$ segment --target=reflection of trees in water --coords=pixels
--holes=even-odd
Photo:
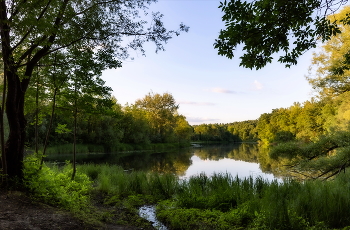
[[[77,160],[81,163],[101,163],[116,164],[121,166],[125,169],[131,169],[143,171],[149,171],[161,173],[173,173],[179,176],[183,176],[192,163],[191,157],[194,155],[198,157],[202,160],[208,160],[217,161],[226,158],[248,162],[259,163],[262,172],[267,173],[272,173],[276,176],[289,176],[288,169],[285,165],[291,164],[285,160],[281,161],[274,160],[269,157],[269,147],[264,147],[251,143],[243,143],[241,144],[219,145],[211,145],[200,148],[188,148],[166,153],[145,153],[113,154],[107,154],[99,155],[89,154],[83,159]]]
[[[259,148],[257,144],[243,143],[242,144],[222,145],[209,146],[205,146],[205,148],[199,148],[195,149],[194,154],[203,160],[218,160],[226,158],[230,158],[231,159],[244,161],[257,163],[258,162],[258,158]]]
[[[188,168],[192,163],[191,158],[192,154],[190,150],[188,149],[184,149],[186,150],[179,150],[178,152],[166,153],[162,153],[159,159],[153,159],[153,162],[143,162],[149,166],[149,171],[161,173],[173,173],[179,176],[183,176],[187,170]]]
[[[275,177],[288,177],[293,176],[291,171],[288,165],[290,165],[290,162],[286,159],[275,160],[271,158],[269,154],[270,150],[270,147],[262,146],[260,147],[259,148],[259,155],[258,160],[260,165],[260,169],[264,172],[268,172],[273,173]]]
[[[203,148],[198,148],[194,150],[194,154],[202,160],[218,160],[226,158],[248,162],[255,163],[259,163],[262,172],[267,173],[273,173],[276,177],[281,176],[289,176],[288,167],[284,166],[289,162],[281,161],[277,161],[270,158],[269,153],[269,147],[262,147],[257,144],[253,143],[241,143],[243,144],[230,145],[226,145],[206,146]]]
[[[232,149],[232,150],[228,155],[229,158],[232,159],[238,160],[255,163],[258,163],[259,148],[257,144],[243,143],[236,149]]]
[[[125,170],[131,169],[148,172],[168,173],[172,173],[176,174],[180,176],[184,175],[187,169],[192,163],[191,159],[192,153],[189,149],[183,149],[176,152],[158,153],[144,153],[118,154],[111,154],[106,162],[110,164],[116,164],[122,166]]]
[[[206,146],[203,148],[194,148],[193,150],[194,154],[202,160],[212,160],[217,161],[221,159],[228,158],[228,155],[232,148],[237,148],[240,146],[236,144],[237,145],[212,145]]]

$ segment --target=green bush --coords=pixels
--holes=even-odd
[[[87,175],[79,172],[77,172],[74,180],[71,179],[72,172],[72,168],[70,164],[67,164],[62,170],[56,167],[50,168],[44,164],[40,168],[40,158],[34,155],[32,155],[25,158],[24,165],[24,183],[33,197],[46,203],[60,207],[74,212],[78,212],[88,207],[90,199],[89,194],[93,184]]]

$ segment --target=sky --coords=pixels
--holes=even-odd
[[[164,22],[167,29],[176,29],[181,22],[190,27],[189,32],[173,38],[165,45],[165,51],[155,52],[155,47],[152,43],[145,45],[146,51],[146,57],[132,50],[129,54],[135,59],[125,60],[122,68],[104,71],[102,77],[113,90],[113,94],[121,105],[132,104],[138,99],[142,98],[150,92],[162,94],[171,93],[179,105],[178,113],[186,116],[188,122],[192,125],[196,125],[204,123],[228,123],[239,121],[258,119],[261,114],[270,113],[272,109],[289,107],[295,102],[303,102],[310,99],[312,95],[312,89],[305,77],[308,73],[313,51],[309,51],[299,58],[298,65],[287,68],[281,63],[274,62],[259,70],[252,70],[239,67],[239,57],[242,52],[237,52],[234,60],[218,55],[213,45],[221,29],[225,29],[221,18],[223,14],[219,8],[220,0],[160,0],[149,8],[155,12],[159,11],[164,14]]]

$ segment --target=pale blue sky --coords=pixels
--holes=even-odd
[[[161,0],[150,7],[154,11],[160,11],[165,15],[164,19],[167,29],[175,28],[182,22],[190,27],[189,32],[173,38],[165,47],[166,51],[156,54],[154,44],[146,45],[146,58],[135,52],[130,52],[134,59],[125,61],[121,69],[104,71],[103,77],[107,85],[112,87],[113,94],[121,105],[134,103],[137,99],[142,98],[150,91],[161,94],[167,92],[172,94],[180,106],[179,113],[186,116],[190,124],[213,123],[227,123],[246,120],[257,119],[263,113],[270,113],[272,109],[291,106],[295,102],[303,102],[310,99],[312,90],[305,77],[308,73],[308,68],[311,62],[312,52],[308,52],[299,59],[299,64],[288,69],[279,63],[273,63],[264,68],[257,71],[239,67],[239,52],[234,60],[217,55],[217,50],[213,49],[213,44],[223,26],[221,19],[222,14],[219,5],[220,0]]]

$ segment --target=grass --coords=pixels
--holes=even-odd
[[[208,219],[212,215],[219,215],[213,219],[219,220],[215,226],[209,225],[208,229],[212,228],[217,229],[231,229],[233,222],[237,228],[256,229],[313,229],[321,226],[321,229],[332,228],[342,228],[350,225],[350,217],[348,214],[350,211],[350,182],[348,174],[344,174],[332,181],[323,182],[321,181],[307,181],[303,183],[290,180],[286,180],[282,183],[276,181],[272,182],[265,181],[260,178],[249,178],[245,179],[233,178],[229,175],[225,174],[217,174],[210,178],[204,175],[193,177],[188,181],[183,183],[170,208],[165,205],[160,205],[158,209],[158,216],[165,222],[171,225],[172,229],[191,229],[184,226],[194,226],[187,221],[192,219],[188,215],[197,215],[198,210],[204,211],[208,212]],[[201,229],[206,229],[207,227],[200,226]]]
[[[192,177],[187,180],[180,180],[173,175],[169,174],[160,175],[151,173],[137,172],[126,173],[119,166],[99,165],[79,165],[79,171],[85,173],[95,180],[96,188],[109,196],[111,200],[129,199],[129,203],[136,206],[151,202],[158,202],[158,217],[172,229],[300,229],[340,229],[350,225],[350,182],[348,173],[339,176],[331,181],[310,181],[300,182],[289,180],[269,182],[261,178],[249,178],[241,179],[237,177],[233,177],[229,174],[215,174],[209,177],[204,174]]]
[[[58,154],[72,154],[73,152],[73,144],[64,144],[60,145],[47,147],[46,153],[47,155]],[[105,148],[101,145],[91,145],[81,144],[77,144],[76,147],[76,153],[101,153],[105,152],[104,149]]]
[[[25,173],[27,186],[37,198],[77,213],[89,210],[92,194],[97,194],[103,198],[105,204],[121,207],[136,216],[138,207],[150,203],[157,204],[157,212],[158,218],[172,229],[298,229],[302,230],[331,229],[350,229],[350,173],[343,173],[329,181],[320,181],[316,180],[300,182],[291,180],[277,181],[270,182],[261,178],[248,178],[242,179],[226,174],[215,174],[210,177],[203,174],[191,177],[187,180],[181,180],[174,175],[128,171],[124,171],[121,167],[114,165],[96,165],[92,164],[78,165],[76,181],[70,180],[71,166],[67,166],[62,169],[45,167],[39,172],[36,158],[27,158],[25,163],[26,167]]]
[[[190,146],[190,143],[186,142],[179,143],[161,143],[141,144],[137,144],[117,143],[111,151],[114,152],[120,152],[141,151],[153,151],[157,152],[172,149],[176,149]],[[63,144],[61,145],[51,146],[46,149],[46,155],[65,154],[73,154],[73,144]],[[103,145],[80,144],[76,144],[76,153],[105,153],[106,151]]]
[[[171,198],[175,193],[175,191],[178,187],[179,182],[176,176],[171,174],[165,174],[161,175],[157,173],[153,173],[137,172],[133,171],[129,172],[125,172],[120,166],[103,164],[105,165],[84,164],[86,165],[78,165],[78,171],[87,175],[95,181],[96,190],[113,196],[126,197],[139,194],[152,196],[156,200],[161,200]]]

